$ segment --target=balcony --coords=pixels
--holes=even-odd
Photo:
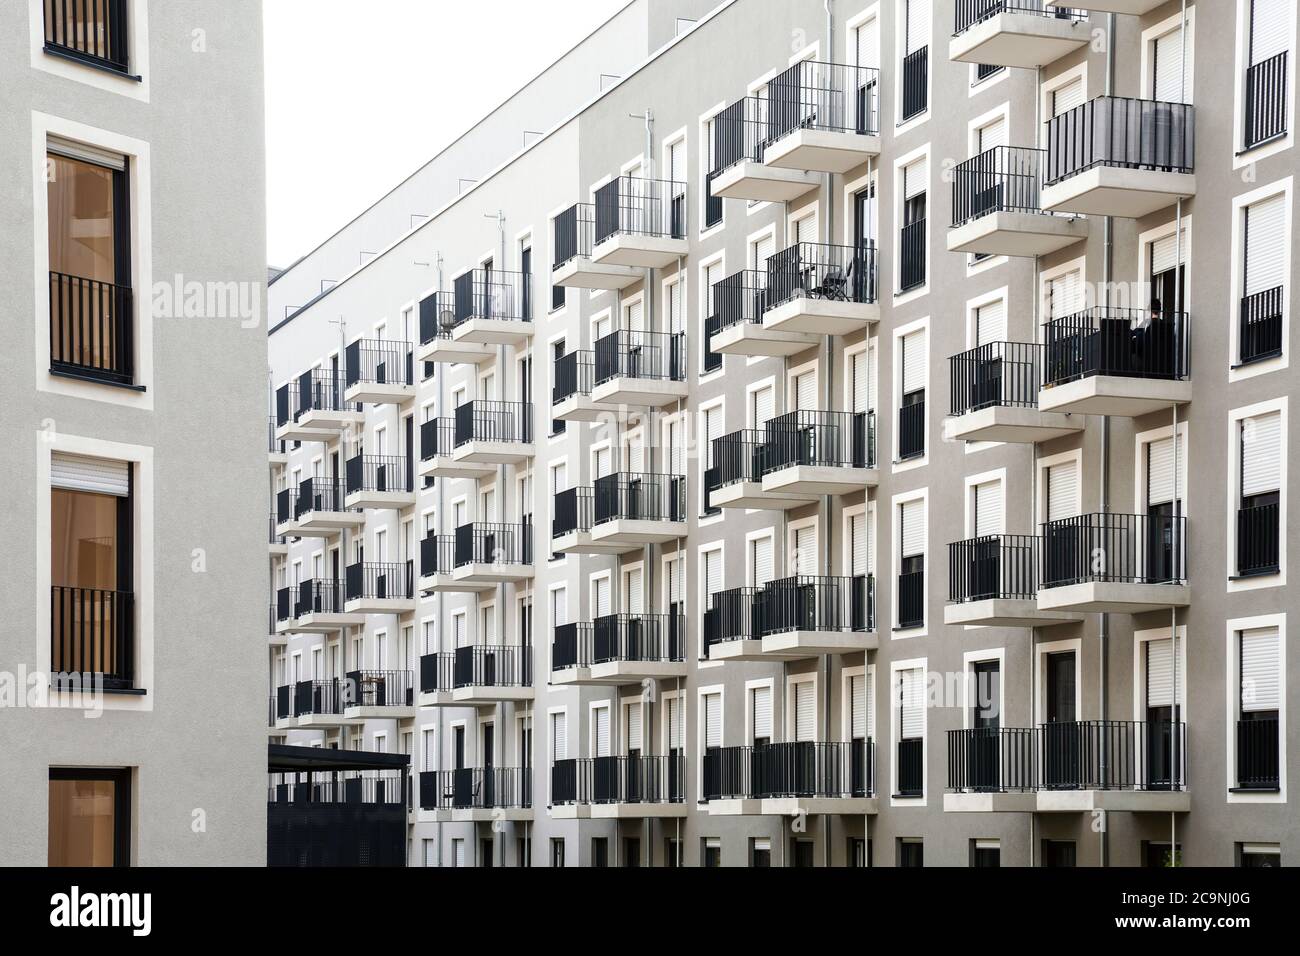
[[[344,695],[344,716],[350,719],[410,719],[415,716],[414,679],[411,670],[356,670],[347,673]]]
[[[1188,104],[1100,96],[1048,121],[1048,153],[1042,200],[1044,210],[1137,219],[1195,195],[1194,156],[1194,109]]]
[[[880,153],[878,96],[880,72],[872,68],[805,60],[795,64],[769,82],[766,87],[768,130],[763,162],[770,168],[819,173],[847,173]]]
[[[44,49],[46,53],[122,74],[128,74],[129,64],[128,0],[104,0],[94,3],[47,0],[44,4]]]
[[[478,267],[453,279],[453,312],[450,333],[454,342],[485,346],[523,345],[533,335],[531,283],[531,274]]]
[[[800,241],[767,259],[766,306],[762,321],[764,329],[776,332],[797,332],[818,335],[845,336],[864,331],[880,319],[877,295],[875,246],[869,243],[850,247]]]
[[[739,199],[757,202],[788,202],[799,198],[820,186],[820,176],[807,170],[781,168],[767,165],[766,157],[775,129],[786,124],[770,115],[768,97],[747,96],[726,107],[713,120],[714,137],[712,167],[709,174],[711,196],[720,199]],[[801,137],[791,143],[802,143],[805,138]]]
[[[1239,312],[1239,365],[1245,365],[1281,356],[1283,344],[1283,309],[1284,287],[1280,286],[1241,297]]]
[[[271,469],[287,464],[288,458],[287,450],[284,442],[276,438],[277,423],[275,415],[270,415],[267,420],[268,426],[268,459]]]
[[[714,283],[712,296],[713,314],[705,322],[706,345],[715,368],[721,368],[721,355],[741,355],[755,357],[792,356],[820,345],[820,338],[811,332],[781,331],[766,327],[763,320],[767,307],[767,270],[743,270]]]
[[[1040,540],[1037,536],[1015,535],[990,535],[948,544],[949,603],[945,608],[944,623],[951,626],[1034,627],[1081,621],[1083,615],[1065,612],[1047,612],[1039,609],[1037,599],[1040,558]]]
[[[1048,322],[1044,327],[1044,374],[1038,404],[1043,411],[1117,416],[1134,418],[1192,401],[1186,312],[1098,307]]]
[[[415,385],[412,352],[403,341],[380,339],[363,339],[352,343],[345,348],[345,402],[400,405],[415,398]]]
[[[1280,505],[1275,502],[1239,508],[1237,512],[1236,545],[1236,569],[1238,578],[1278,574],[1280,570]]]
[[[586,203],[578,203],[556,216],[553,222],[554,254],[551,283],[555,286],[596,290],[620,290],[644,279],[644,274],[633,266],[594,262],[592,258],[596,222],[595,205]]]
[[[771,453],[766,430],[745,429],[713,440],[712,458],[713,464],[706,472],[706,490],[710,509],[731,508],[763,510],[786,510],[817,502],[816,495],[807,494],[801,495],[763,491],[763,478]]]
[[[497,356],[496,348],[490,345],[455,338],[453,334],[458,323],[455,296],[452,292],[438,292],[421,299],[419,306],[420,345],[415,357],[421,364],[463,364],[480,365],[495,361]]]
[[[628,329],[616,331],[597,340],[594,351],[594,379],[590,397],[593,403],[609,407],[643,406],[658,408],[683,401],[687,394],[686,371],[686,343],[684,333],[659,333]]]
[[[292,720],[288,722],[289,727],[296,727],[300,729],[327,729],[360,724],[362,718],[345,716],[346,688],[344,682],[337,679],[300,680],[292,686],[293,700]]]
[[[595,197],[592,262],[596,264],[645,268],[663,268],[686,256],[689,250],[686,234],[687,216],[687,186],[682,182],[626,176],[619,176],[597,189]]]
[[[82,675],[84,680],[91,680],[91,675],[102,675],[104,690],[130,691],[135,689],[135,648],[136,642],[134,593],[130,591],[54,585],[50,592],[50,674]]]
[[[1048,8],[1078,8],[1094,12],[1113,13],[1139,16],[1147,13],[1162,5],[1168,0],[1046,0]]]
[[[495,474],[497,465],[456,458],[456,420],[452,418],[431,418],[422,423],[420,429],[421,461],[419,471],[421,478],[468,479],[486,478]]]
[[[1090,231],[1087,219],[1043,211],[1041,199],[1042,171],[1046,163],[1046,150],[1032,148],[997,146],[957,165],[952,171],[953,222],[947,234],[947,251],[983,255],[1034,257],[1046,255],[1086,239]]]
[[[413,561],[392,563],[355,563],[348,566],[345,572],[345,612],[352,614],[403,614],[415,611],[414,572]]]
[[[1037,790],[1040,784],[1040,745],[1038,732],[1030,728],[989,727],[947,731],[947,791],[944,795],[944,810],[948,812],[1034,812],[1037,806]]]
[[[277,613],[276,603],[272,602],[268,607],[269,612],[268,623],[268,628],[269,644],[273,647],[286,647],[288,643],[288,637],[287,633],[280,632],[278,628]]]
[[[456,567],[454,559],[455,545],[454,534],[431,534],[420,541],[420,574],[417,588],[423,596],[433,593],[470,593],[490,591],[496,587],[495,583],[473,584],[455,579],[454,574]]]
[[[944,439],[950,441],[987,441],[1021,443],[1041,442],[1083,431],[1085,421],[1060,412],[1044,412],[1038,406],[1043,363],[1043,346],[1037,343],[990,342],[949,359],[951,412],[944,422]]]
[[[713,594],[703,621],[703,643],[709,660],[740,661],[795,661],[823,655],[838,655],[876,650],[874,578],[870,575],[850,577],[798,575],[766,583],[762,588],[737,588]]]
[[[764,815],[801,816],[808,814],[875,814],[876,806],[874,783],[874,742],[869,739],[856,739],[850,742],[791,742],[712,748],[705,752],[703,764],[703,790],[710,816]]]
[[[415,504],[414,478],[409,457],[405,456],[358,455],[348,460],[345,466],[346,495],[345,504],[348,509],[373,510],[402,510]]]
[[[1067,7],[1053,8],[1045,6],[1045,0],[956,0],[954,33],[949,44],[950,61],[1032,69],[1042,67],[1089,43],[1092,38],[1086,14]]]
[[[364,526],[365,518],[363,512],[346,506],[343,483],[335,479],[317,477],[304,479],[299,485],[298,491],[293,503],[294,514],[293,533],[300,536],[313,537],[330,537],[344,530],[355,530]]]
[[[686,536],[686,478],[680,475],[620,472],[596,478],[593,489],[591,539],[593,544],[621,547],[623,553],[641,548],[649,544],[662,544]]]
[[[1044,523],[1042,539],[1042,574],[1038,597],[1039,610],[1051,611],[1134,613],[1189,605],[1191,593],[1185,576],[1186,518],[1160,514],[1136,515],[1105,513],[1078,516]]]
[[[276,605],[277,631],[282,632],[321,633],[329,634],[347,627],[365,625],[365,616],[360,613],[346,611],[343,603],[344,583],[331,579],[309,579],[297,585],[278,589]]]
[[[593,351],[577,350],[556,358],[554,365],[554,381],[552,391],[552,418],[561,421],[582,421],[593,422],[611,418],[613,414],[611,409],[593,401],[592,395],[595,373],[595,357]]]
[[[638,614],[608,614],[591,621],[556,625],[552,647],[550,684],[555,685],[614,685],[637,684],[646,680],[675,679],[687,676],[684,654],[685,618],[679,614]]]
[[[284,556],[288,554],[288,545],[286,539],[281,535],[277,529],[277,516],[276,512],[269,513],[269,540],[268,547],[271,557]]]
[[[295,535],[296,529],[297,502],[298,492],[293,489],[284,489],[276,493],[274,517],[275,521],[275,534],[287,538]]]
[[[419,706],[424,707],[451,706],[472,706],[529,700],[533,699],[532,678],[532,648],[528,646],[506,645],[461,646],[453,651],[427,654],[421,657],[421,676]]]
[[[333,442],[338,439],[339,433],[348,428],[361,426],[364,420],[360,405],[343,399],[345,388],[343,377],[327,370],[315,369],[280,387],[277,391],[277,438],[281,440]]]
[[[1236,785],[1232,792],[1255,792],[1274,793],[1279,791],[1281,782],[1279,721],[1276,712],[1263,711],[1249,714],[1237,720],[1235,748],[1236,768]]]
[[[876,465],[875,417],[873,412],[852,412],[797,410],[769,419],[765,429],[766,445],[761,458],[764,466],[762,492],[805,496],[840,495],[862,491],[879,483]]]
[[[473,400],[458,406],[454,414],[454,447],[451,459],[457,464],[480,465],[500,465],[521,464],[533,457],[533,403],[486,400]]]
[[[463,590],[495,587],[497,584],[525,582],[533,578],[533,527],[530,519],[522,523],[475,522],[457,527],[454,534],[452,581]]]
[[[679,752],[668,756],[644,756],[639,754],[555,760],[551,770],[551,817],[559,819],[642,819],[686,817],[685,794],[685,757]]]
[[[594,522],[594,489],[590,487],[580,487],[565,490],[556,494],[553,500],[552,538],[551,547],[552,554],[593,554],[616,555],[636,550],[638,546],[606,541],[596,542],[591,534]]]
[[[424,771],[419,774],[420,810],[434,812],[438,822],[470,823],[503,821],[526,821],[532,819],[532,767],[514,768],[484,767],[480,768],[464,768],[446,771]]]

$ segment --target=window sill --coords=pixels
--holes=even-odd
[[[147,390],[146,386],[114,381],[89,373],[81,373],[64,369],[52,368],[48,371],[52,376],[136,392],[142,393]]]
[[[125,80],[139,83],[143,81],[142,76],[129,73],[125,70],[99,60],[51,45],[46,44],[43,49],[45,54],[109,74]]]
[[[1258,355],[1231,365],[1230,369],[1234,371],[1245,368],[1249,368],[1267,361],[1283,357],[1283,350],[1278,350]]]
[[[1234,154],[1237,157],[1245,156],[1252,152],[1268,145],[1285,139],[1288,134],[1289,130],[1284,130],[1279,133],[1245,147]]]
[[[1271,786],[1267,787],[1235,787],[1229,788],[1229,793],[1239,794],[1260,793],[1280,793],[1280,786]]]
[[[1252,572],[1239,574],[1230,576],[1229,581],[1235,582],[1240,581],[1250,581],[1268,577],[1280,575],[1280,568],[1275,567]]]

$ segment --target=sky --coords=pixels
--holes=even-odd
[[[268,239],[268,264],[285,267],[330,236],[625,5],[628,0],[471,0],[264,0]]]

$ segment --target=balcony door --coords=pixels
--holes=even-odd
[[[972,739],[968,754],[968,779],[977,791],[996,791],[1000,785],[1000,762],[1001,688],[1000,662],[996,660],[974,662],[972,668],[972,677],[974,688],[971,717]]]
[[[1182,511],[1182,492],[1185,485],[1185,449],[1180,438],[1177,449],[1172,437],[1152,442],[1147,445],[1147,528],[1146,539],[1143,543],[1146,560],[1146,578],[1155,584],[1181,579],[1181,562],[1177,559],[1181,543],[1175,541],[1177,519]],[[1175,459],[1179,473],[1175,474]]]
[[[1148,789],[1159,790],[1173,789],[1180,778],[1177,769],[1184,758],[1176,751],[1183,745],[1178,735],[1178,722],[1180,718],[1182,694],[1180,688],[1185,687],[1186,677],[1172,640],[1149,640],[1144,647],[1146,676],[1145,699],[1145,785]]]
[[[481,733],[483,778],[482,785],[483,807],[495,807],[495,781],[493,772],[495,749],[495,724],[489,722],[482,725]]]
[[[1045,721],[1042,732],[1044,783],[1050,789],[1073,789],[1079,785],[1081,757],[1076,723],[1077,719],[1076,704],[1077,664],[1075,651],[1047,654],[1045,661]]]

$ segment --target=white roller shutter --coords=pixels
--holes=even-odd
[[[978,141],[978,152],[983,152],[993,148],[1007,145],[1007,126],[1005,117],[1000,117],[992,122],[980,128],[977,135]]]
[[[763,428],[768,421],[775,415],[775,389],[771,386],[767,386],[755,391],[752,398],[753,424],[755,428]]]
[[[756,539],[752,542],[753,587],[761,587],[774,579],[773,545],[773,538],[769,536]]]
[[[850,515],[849,528],[851,547],[851,574],[855,576],[868,574],[870,568],[869,559],[868,524],[866,513]]]
[[[1284,284],[1288,265],[1283,255],[1285,232],[1285,196],[1277,195],[1246,207],[1245,295],[1252,295],[1279,287]]]
[[[55,135],[47,135],[46,144],[46,151],[64,157],[81,161],[119,171],[126,170],[126,159],[123,154]]]
[[[795,222],[796,242],[803,243],[819,243],[818,216],[814,213]]]
[[[595,473],[594,478],[604,477],[610,473],[612,457],[610,447],[604,447],[599,449],[595,452],[594,461]]]
[[[981,346],[1007,340],[1006,324],[1006,305],[1004,300],[1000,299],[978,307],[976,315],[976,345]]]
[[[974,503],[975,513],[974,528],[976,537],[1002,534],[1004,529],[1004,507],[1001,481],[996,480],[976,485],[974,489]]]
[[[1048,468],[1048,483],[1047,521],[1053,521],[1075,516],[1079,513],[1078,495],[1079,487],[1077,462],[1066,462]]]
[[[724,425],[724,416],[722,407],[712,407],[705,411],[706,462],[709,467],[713,462],[714,440],[723,437]]]
[[[644,469],[643,452],[642,442],[638,439],[634,439],[627,442],[625,446],[625,453],[626,461],[624,467],[626,471],[636,474],[642,473]]]
[[[1260,628],[1243,631],[1240,637],[1241,708],[1243,712],[1275,711],[1280,709],[1279,652],[1279,636],[1277,628]]]
[[[453,631],[454,647],[459,648],[467,646],[467,619],[465,614],[458,614],[453,617]]]
[[[1263,62],[1289,48],[1288,28],[1289,24],[1288,6],[1294,6],[1294,0],[1251,0],[1251,15],[1250,60],[1251,65]]]
[[[130,466],[127,462],[61,453],[55,453],[51,456],[50,469],[50,483],[53,488],[125,497],[130,494]]]
[[[806,742],[814,741],[816,736],[816,711],[814,685],[812,681],[803,681],[794,685],[795,692],[794,697],[794,727],[795,741]]]
[[[552,714],[552,752],[555,760],[567,759],[567,714],[562,712]]]
[[[879,68],[879,17],[874,17],[856,29],[856,65],[860,67]]]
[[[815,410],[817,405],[816,398],[816,378],[815,373],[810,371],[797,376],[794,383],[795,399],[795,409],[800,410]]]
[[[1170,32],[1158,38],[1154,44],[1153,83],[1153,98],[1158,101],[1171,102],[1183,102],[1185,92],[1190,93],[1190,89],[1184,91],[1182,63],[1183,54],[1182,49],[1183,43],[1181,30],[1176,28]]]
[[[1245,419],[1242,424],[1241,477],[1243,497],[1280,490],[1281,436],[1280,411]]]
[[[681,430],[679,422],[675,421],[669,424],[667,438],[670,448],[669,454],[671,474],[681,476],[685,475],[684,464],[685,449],[681,440]]]
[[[672,144],[669,148],[669,178],[674,182],[684,186],[687,182],[686,157],[686,145],[684,141],[679,141]]]
[[[751,694],[753,717],[753,738],[758,739],[765,738],[770,740],[773,736],[772,721],[772,701],[771,688],[766,686],[752,688]]]
[[[1175,671],[1173,643],[1168,639],[1147,641],[1147,678],[1146,707],[1174,707],[1174,691]],[[1179,672],[1178,685],[1185,690],[1186,675]],[[1179,693],[1180,702],[1186,694]]]
[[[869,573],[873,573],[876,567],[875,552],[876,547],[874,521],[875,513],[875,507],[873,502],[868,508],[866,525],[867,549],[867,561],[866,568]]]
[[[637,702],[626,709],[627,727],[627,744],[629,752],[634,751],[641,751],[643,747],[642,720],[642,706]]]
[[[924,724],[924,675],[920,667],[899,671],[900,685],[900,739],[914,739],[922,736]]]
[[[601,707],[594,710],[595,722],[595,741],[596,751],[595,756],[600,757],[610,756],[610,709],[606,707]]]
[[[1147,478],[1147,505],[1157,505],[1175,501],[1174,461],[1175,457],[1175,447],[1172,437],[1148,443]],[[1186,489],[1186,452],[1180,435],[1178,447],[1179,473],[1178,489],[1180,501]]]
[[[644,320],[643,300],[637,300],[629,306],[625,313],[626,327],[631,330],[638,331],[644,330]]]
[[[911,53],[928,46],[931,32],[931,15],[930,6],[931,0],[905,0],[907,6],[906,15],[906,52]]]
[[[859,740],[867,738],[867,715],[865,690],[866,684],[865,675],[856,675],[851,677],[849,682],[851,739]]]
[[[1156,240],[1151,244],[1151,274],[1154,276],[1173,269],[1180,260],[1185,266],[1189,249],[1189,243],[1187,231],[1183,228],[1181,250],[1178,245],[1176,234],[1172,233]],[[1168,306],[1172,308],[1172,303]]]
[[[817,537],[816,528],[812,526],[795,529],[794,536],[794,574],[805,575],[813,575],[817,573]]]
[[[900,507],[901,529],[900,533],[901,549],[901,556],[905,558],[922,555],[925,550],[926,533],[924,523],[923,502],[919,500],[904,502]]]
[[[921,159],[904,168],[904,197],[909,199],[926,192],[928,184],[928,163],[927,159]]]
[[[852,382],[852,412],[868,412],[871,408],[870,354],[865,349],[853,355],[851,368]]]
[[[902,355],[902,391],[904,395],[924,389],[926,382],[926,339],[924,330],[918,330],[903,337],[901,341]]]
[[[1085,101],[1085,91],[1083,79],[1078,78],[1060,87],[1053,91],[1052,104],[1052,116],[1059,116],[1080,105]]]
[[[465,847],[465,839],[453,839],[454,855],[454,866],[458,868],[463,868],[467,866]]]
[[[678,333],[684,331],[684,319],[681,304],[682,281],[675,281],[669,288],[669,300],[668,304],[669,316],[669,330],[674,333]]]
[[[705,296],[709,314],[713,314],[715,308],[714,299],[714,286],[724,278],[721,263],[715,263],[706,267],[704,276],[705,288]]]
[[[705,748],[719,747],[722,745],[722,728],[721,697],[718,693],[704,695]]]
[[[552,623],[555,626],[569,623],[567,613],[567,589],[561,589],[553,592],[553,611],[554,619]]]
[[[667,733],[668,737],[668,750],[673,751],[678,751],[682,749],[682,731],[681,712],[682,700],[679,696],[668,699]]]
[[[680,603],[683,599],[682,576],[682,560],[676,559],[670,563],[669,580],[669,599],[670,603]]]
[[[754,269],[760,272],[765,272],[767,259],[776,253],[774,235],[768,234],[758,241],[754,247]]]
[[[723,590],[723,580],[722,551],[715,550],[704,553],[704,577],[706,594],[709,598]]]
[[[868,410],[874,410],[879,408],[878,393],[878,369],[879,369],[877,348],[874,343],[868,347],[870,375]]]
[[[608,577],[603,577],[595,580],[595,606],[594,613],[597,618],[611,614],[611,594],[610,581]]]
[[[634,615],[643,614],[643,576],[642,569],[638,567],[629,571],[626,580],[627,590],[626,613]]]
[[[1056,319],[1074,314],[1082,310],[1084,303],[1081,271],[1075,270],[1051,280],[1049,285],[1050,317]]]

